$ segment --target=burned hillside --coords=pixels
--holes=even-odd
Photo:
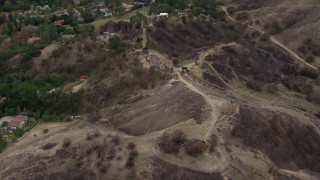
[[[318,85],[319,75],[317,71],[307,67],[303,67],[296,63],[295,63],[294,59],[285,53],[271,46],[265,45],[258,45],[254,46],[245,42],[241,42],[241,43],[225,45],[215,54],[207,56],[205,60],[211,64],[213,68],[217,70],[225,78],[231,80],[235,78],[235,75],[241,80],[248,84],[248,86],[256,90],[261,90],[263,85],[272,84],[282,84],[289,89],[308,95],[313,94],[313,86]],[[256,85],[261,87],[254,88]]]
[[[202,19],[192,18],[182,17],[182,19],[178,18],[176,19],[160,20],[154,24],[156,28],[151,30],[151,35],[152,39],[156,42],[156,48],[174,57],[187,58],[194,57],[200,49],[208,47],[221,43],[227,43],[238,39],[240,37],[236,31],[234,26],[229,24],[225,22],[221,22],[213,19]]]
[[[235,125],[231,132],[232,137],[241,139],[242,143],[252,148],[260,150],[266,154],[278,167],[288,169],[307,169],[313,171],[320,172],[320,168],[319,164],[320,158],[320,136],[312,125],[306,125],[302,123],[297,119],[287,114],[274,111],[254,108],[246,106],[240,107],[239,115],[238,113],[234,119]]]
[[[124,21],[120,21],[118,22],[109,22],[100,27],[100,33],[107,32],[112,33],[116,33],[124,39],[133,39],[142,33],[142,27],[140,26],[138,26],[130,22]]]

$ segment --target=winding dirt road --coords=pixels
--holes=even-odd
[[[189,89],[195,93],[196,93],[202,96],[208,105],[210,106],[211,110],[210,117],[211,115],[211,121],[207,131],[205,135],[204,136],[203,140],[205,140],[209,138],[210,134],[213,134],[211,133],[215,132],[215,125],[217,121],[218,117],[217,116],[218,113],[216,111],[216,105],[215,101],[206,94],[197,88],[191,83],[184,79],[181,74],[181,70],[180,72],[176,67],[174,70],[177,75],[179,80],[186,85],[188,89]],[[190,79],[192,79],[187,76],[187,73],[186,76],[187,77]]]

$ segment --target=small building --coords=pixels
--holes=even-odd
[[[54,88],[49,91],[47,92],[50,94],[58,92],[60,89],[61,88]]]
[[[39,10],[43,10],[41,11],[46,10],[50,8],[49,5],[45,5],[41,6],[37,6],[36,9]]]
[[[162,17],[168,17],[170,15],[167,13],[161,13],[157,16]]]
[[[28,39],[28,44],[32,44],[36,42],[37,41],[41,40],[41,37],[32,37]]]
[[[90,77],[86,75],[81,75],[80,78],[80,80],[84,81],[82,80],[86,80]]]
[[[61,19],[56,21],[55,20],[54,25],[63,25],[64,21],[65,20]]]
[[[126,12],[131,10],[134,6],[133,4],[126,3],[122,3],[121,7],[122,6],[124,8]]]
[[[18,128],[24,128],[26,123],[28,119],[28,117],[26,116],[21,115],[17,115],[14,119],[9,122],[9,129],[14,130]]]
[[[110,38],[116,37],[120,37],[121,36],[117,33],[105,32],[104,31],[101,35],[97,36],[97,39],[107,42]]]
[[[61,8],[59,9],[53,13],[55,15],[59,17],[63,15],[69,15],[66,9]]]
[[[109,9],[106,7],[103,7],[99,8],[99,9],[101,13],[101,14],[105,14],[108,13]]]
[[[79,3],[80,5],[80,0],[73,0],[74,4],[78,5]]]

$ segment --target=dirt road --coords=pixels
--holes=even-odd
[[[147,37],[146,33],[146,29],[143,25],[143,38],[142,36],[143,39],[142,44],[143,48],[145,48],[147,43]]]
[[[181,72],[178,68],[175,68],[174,70],[177,75],[179,80],[183,83],[192,91],[202,96],[208,105],[210,106],[211,110],[211,122],[209,128],[208,126],[208,130],[203,139],[205,140],[209,137],[211,133],[214,133],[211,131],[215,131],[215,125],[217,121],[218,117],[217,119],[216,105],[215,101],[206,94],[197,88],[191,83],[186,80],[182,77]],[[187,74],[186,77],[188,77]]]
[[[279,46],[285,50],[292,56],[296,58],[296,59],[300,61],[307,66],[313,69],[317,70],[318,68],[310,64],[300,57],[294,52],[288,48],[275,38],[276,37],[270,36],[270,41],[275,44]],[[227,11],[226,7],[222,6],[221,7],[223,11],[225,11],[228,18],[233,21],[238,23],[240,22],[231,17]],[[264,34],[265,32],[253,26],[249,25],[248,24],[248,28],[252,29],[261,33]]]

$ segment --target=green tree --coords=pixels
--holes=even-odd
[[[124,50],[124,48],[125,44],[123,43],[119,37],[114,37],[112,38],[111,38],[108,40],[110,45],[110,48],[114,50],[117,50],[119,52]]]
[[[67,7],[67,11],[69,15],[73,18],[75,14],[75,12],[74,8],[70,5]]]
[[[1,125],[1,127],[7,127],[8,126],[8,122],[6,121],[4,121]]]
[[[3,14],[1,15],[0,16],[0,24],[4,24],[6,22],[6,18],[4,14]]]
[[[32,109],[37,109],[41,103],[39,97],[40,94],[39,93],[38,89],[35,85],[28,82],[24,82],[20,84],[19,84],[15,91],[10,95],[14,96],[12,97],[16,103],[14,103],[21,106],[19,107],[24,107]]]
[[[192,13],[194,16],[198,16],[202,13],[203,9],[199,7],[193,7],[192,9]]]
[[[49,43],[56,39],[58,36],[57,30],[56,26],[52,24],[48,25],[49,24],[44,24],[39,26],[38,31],[37,31],[41,38],[44,42]]]
[[[7,143],[0,134],[0,152],[2,152],[5,147]]]
[[[19,128],[17,128],[13,133],[15,137],[19,137],[23,136],[23,135],[25,132],[23,129]]]
[[[94,19],[90,10],[88,9],[86,9],[82,14],[83,19],[84,23],[91,23]]]
[[[112,8],[114,12],[116,11],[116,7],[120,6],[121,4],[121,0],[104,0],[105,5]]]
[[[49,78],[52,85],[52,86],[57,87],[58,86],[63,82],[61,76],[60,75],[56,73],[52,73],[51,75],[50,73],[50,78]]]
[[[15,32],[15,29],[13,24],[9,21],[7,21],[7,30],[6,34],[10,36]]]
[[[11,11],[13,7],[13,5],[10,0],[6,0],[4,3],[4,5],[3,9],[6,11]]]
[[[133,24],[135,24],[138,29],[140,29],[142,25],[146,23],[148,20],[148,18],[142,14],[138,12],[137,11],[136,15],[135,15],[130,18],[130,22]]]

